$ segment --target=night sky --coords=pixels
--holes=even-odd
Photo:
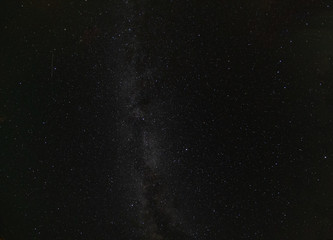
[[[241,239],[286,240],[333,240],[333,2],[305,0],[210,0],[118,0],[0,0],[0,240],[72,240],[76,239],[103,240],[235,240]]]

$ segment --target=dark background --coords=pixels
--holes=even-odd
[[[151,69],[157,82],[152,88],[150,101],[159,100],[162,104],[168,127],[169,152],[177,161],[170,166],[178,181],[170,179],[170,188],[178,192],[178,206],[195,232],[190,239],[295,239],[324,240],[333,239],[332,183],[333,131],[333,95],[332,85],[333,61],[333,5],[329,2],[300,0],[291,2],[267,0],[255,1],[145,1],[132,4],[131,12],[144,15],[132,25],[139,39],[142,58],[137,68]],[[119,154],[116,133],[118,104],[114,93],[116,65],[126,64],[126,60],[117,58],[117,49],[127,42],[126,38],[117,38],[125,9],[124,1],[45,1],[4,1],[0,3],[0,234],[3,239],[136,239],[132,222],[123,217],[125,209],[121,209],[122,181],[116,178],[124,167],[116,159]]]

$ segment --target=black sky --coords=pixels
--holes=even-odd
[[[333,94],[332,86],[333,62],[333,3],[326,1],[297,0],[293,2],[268,0],[240,1],[223,0],[217,1],[126,1],[66,1],[62,0],[16,1],[2,0],[0,7],[0,239],[138,239],[142,240],[183,239],[217,240],[228,239],[276,239],[333,240],[333,174]]]

